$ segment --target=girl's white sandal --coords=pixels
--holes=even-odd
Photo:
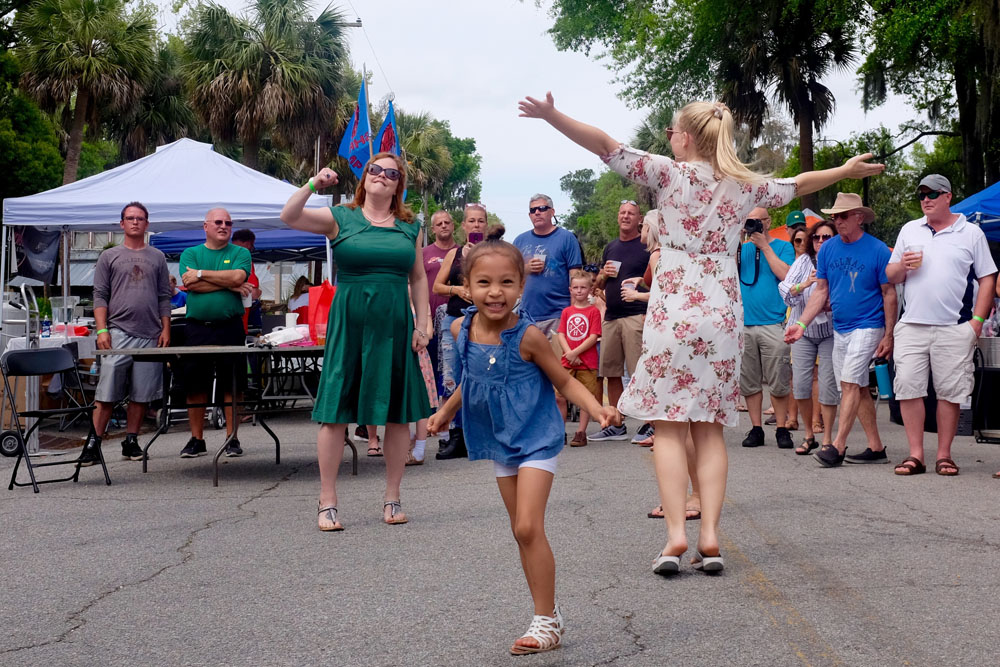
[[[565,631],[563,620],[558,605],[555,606],[555,616],[534,615],[533,620],[527,631],[521,638],[534,638],[538,643],[538,647],[522,646],[515,644],[510,648],[510,654],[515,655],[531,654],[548,651],[559,647]]]

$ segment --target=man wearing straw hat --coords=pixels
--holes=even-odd
[[[900,231],[886,273],[892,283],[905,283],[903,314],[894,331],[896,342],[894,390],[899,403],[909,446],[909,456],[895,468],[896,475],[913,475],[925,472],[923,441],[925,414],[924,398],[928,393],[929,372],[932,376],[937,397],[937,426],[938,442],[935,470],[939,475],[952,476],[960,472],[951,455],[951,445],[957,430],[960,405],[973,391],[973,353],[984,322],[991,310],[997,270],[984,233],[978,226],[968,223],[964,215],[950,212],[952,195],[950,182],[942,175],[930,174],[919,182],[917,195],[924,217],[908,222]]]
[[[885,272],[891,252],[884,243],[865,232],[863,225],[874,221],[875,213],[863,204],[860,196],[852,193],[838,193],[834,206],[821,212],[832,217],[839,235],[824,244],[817,256],[816,285],[800,319],[789,325],[784,338],[789,344],[799,339],[812,319],[826,307],[828,300],[832,309],[834,332],[833,367],[842,392],[838,432],[832,445],[825,445],[813,456],[823,467],[838,467],[845,461],[848,436],[857,416],[860,420],[868,441],[868,447],[861,453],[846,458],[849,463],[887,463],[888,459],[878,432],[873,401],[868,391],[870,363],[873,357],[889,358],[893,347],[893,330],[897,315],[896,293]]]

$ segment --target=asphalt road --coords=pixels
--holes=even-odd
[[[557,559],[557,594],[569,629],[563,647],[549,654],[512,658],[506,648],[528,627],[532,607],[489,462],[434,461],[432,443],[426,465],[406,470],[402,502],[412,521],[400,527],[381,524],[383,460],[361,456],[359,476],[351,477],[348,463],[341,468],[340,509],[346,532],[327,534],[316,531],[315,426],[298,416],[274,423],[283,440],[282,463],[276,467],[270,442],[260,428],[240,429],[246,457],[224,460],[219,488],[212,488],[210,460],[177,458],[188,434],[178,431],[165,436],[151,449],[150,474],[142,475],[139,463],[118,460],[118,443],[106,443],[113,485],[105,487],[97,469],[84,469],[81,482],[1,492],[3,593],[0,603],[0,665],[16,665],[649,665],[996,665],[1000,586],[1000,481],[990,478],[1000,467],[1000,447],[958,438],[954,450],[961,476],[897,477],[886,464],[822,469],[813,460],[775,447],[769,426],[767,448],[741,449],[742,431],[729,430],[730,476],[722,526],[726,572],[712,577],[685,567],[670,580],[651,574],[651,561],[665,542],[665,525],[645,517],[656,502],[650,452],[623,441],[565,450],[548,508],[547,529]],[[879,417],[892,460],[905,457],[902,428],[887,423],[884,406]],[[14,459],[2,460],[0,474],[7,481]],[[688,522],[689,540],[694,545],[698,522]],[[221,443],[220,432],[210,432],[209,449]],[[859,429],[851,449],[863,449]]]

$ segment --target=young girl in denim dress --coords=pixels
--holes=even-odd
[[[516,655],[550,650],[560,645],[564,631],[563,620],[555,601],[555,561],[544,531],[544,512],[556,469],[556,458],[564,443],[565,428],[555,400],[555,387],[570,401],[581,406],[604,426],[621,421],[617,409],[600,405],[591,393],[562,367],[545,335],[527,319],[520,318],[512,311],[524,288],[525,270],[522,255],[513,245],[495,239],[478,244],[464,259],[465,281],[475,305],[451,325],[459,360],[459,388],[429,422],[431,433],[443,430],[460,410],[470,460],[492,459],[500,493],[509,515],[534,604],[534,618],[528,630],[509,650]]]

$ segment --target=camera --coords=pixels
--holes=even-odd
[[[764,231],[763,222],[759,219],[750,218],[745,221],[744,229],[744,233],[748,235],[755,233],[761,233]]]

